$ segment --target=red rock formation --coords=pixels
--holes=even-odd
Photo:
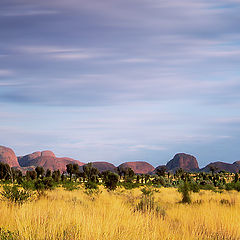
[[[18,164],[17,158],[13,150],[9,148],[2,146],[0,146],[0,162],[6,163],[11,167],[19,167],[19,162]]]
[[[167,171],[171,171],[175,172],[177,169],[181,168],[185,170],[186,171],[195,171],[199,170],[198,162],[197,161],[195,157],[191,155],[183,153],[179,153],[175,155],[173,159],[168,162],[166,166],[167,170]]]
[[[67,157],[60,158],[56,157],[54,153],[50,151],[44,151],[42,152],[35,152],[31,154],[22,157],[18,157],[18,160],[21,167],[31,167],[42,166],[45,170],[47,169],[54,170],[58,170],[58,169],[63,172],[64,171],[66,170],[66,165],[70,163],[75,164],[75,163],[81,166],[85,164],[70,158],[65,158]]]
[[[120,165],[119,164],[119,168],[123,168],[122,169],[126,168],[130,168],[137,174],[146,174],[150,173],[154,171],[154,167],[150,164],[146,162],[142,161],[136,161],[134,162],[126,162]]]
[[[209,164],[205,167],[201,169],[201,172],[210,172],[212,167],[213,168],[215,169],[215,172],[223,171],[235,173],[239,172],[240,168],[240,161],[234,162],[233,164],[217,161],[219,162],[214,162]]]
[[[117,172],[117,168],[112,164],[107,162],[90,162],[92,163],[92,167],[97,168],[99,171],[100,172],[106,171]],[[82,172],[82,167],[80,169]]]

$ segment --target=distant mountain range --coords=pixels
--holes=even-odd
[[[144,161],[125,162],[118,166],[121,169],[130,167],[137,174],[150,174],[155,172],[157,168],[165,167],[167,171],[175,172],[177,169],[181,168],[186,171],[193,172],[210,172],[213,168],[216,172],[219,171],[225,171],[234,173],[239,172],[240,168],[240,161],[237,161],[232,164],[228,163],[220,162],[212,162],[200,170],[197,159],[193,156],[188,154],[182,153],[178,153],[165,165],[160,165],[155,169],[152,165]],[[23,171],[32,170],[37,166],[41,166],[45,169],[65,171],[66,169],[66,165],[70,163],[79,165],[81,170],[84,163],[79,161],[71,158],[65,157],[56,157],[54,153],[50,151],[39,151],[23,156],[16,156],[13,150],[7,147],[0,146],[0,162],[7,163],[10,167],[14,167]],[[117,167],[112,164],[107,162],[92,162],[93,167],[96,167],[100,172],[108,170],[113,172],[117,172]]]

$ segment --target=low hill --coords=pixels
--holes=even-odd
[[[215,162],[209,164],[205,167],[200,170],[202,172],[210,172],[212,167],[213,168],[214,168],[216,172],[223,171],[235,173],[239,172],[240,168],[240,161],[235,162],[232,164],[219,161]]]
[[[90,162],[92,163],[92,167],[97,168],[99,171],[100,172],[106,171],[117,172],[117,170],[116,166],[113,165],[113,164],[106,162]],[[82,172],[82,167],[84,166],[81,166],[80,169]]]
[[[169,161],[166,165],[167,171],[171,171],[175,172],[177,169],[181,168],[186,171],[198,171],[199,169],[198,163],[196,158],[194,156],[187,154],[183,153],[179,153],[175,155],[173,159]]]
[[[58,169],[63,172],[64,171],[66,170],[66,165],[71,163],[74,164],[76,163],[77,164],[80,166],[84,165],[84,163],[78,161],[71,158],[64,157],[60,158],[56,157],[54,153],[50,151],[41,151],[43,152],[37,151],[39,152],[34,152],[34,153],[19,157],[18,158],[19,163],[21,167],[33,167],[42,166],[45,170],[47,169],[54,170],[58,170]]]
[[[123,163],[120,165],[119,166],[120,170],[122,167],[122,169],[126,168],[130,168],[137,174],[146,174],[150,173],[154,171],[154,167],[150,164],[144,161],[135,161],[133,162],[127,162]]]
[[[16,156],[13,150],[10,148],[4,146],[0,146],[0,162],[8,164],[11,167],[19,167],[19,164]]]

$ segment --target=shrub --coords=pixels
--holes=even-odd
[[[73,182],[66,182],[62,185],[65,190],[69,191],[78,190],[79,188],[78,184],[77,184]]]
[[[215,187],[213,185],[209,184],[204,184],[206,185],[200,185],[200,189],[206,190],[210,190],[215,191]]]
[[[199,192],[200,190],[200,186],[195,182],[191,182],[189,185],[189,189],[194,192]]]
[[[124,188],[128,190],[139,187],[141,185],[139,183],[127,182],[121,182],[120,185],[124,187]]]
[[[96,183],[89,181],[91,182],[86,182],[85,185],[85,189],[84,193],[92,197],[92,200],[94,200],[96,199],[92,196],[94,195],[98,195],[100,193],[98,185]]]
[[[118,187],[117,186],[119,179],[117,174],[110,172],[108,172],[103,179],[105,187],[110,190],[114,190]]]
[[[30,191],[34,191],[35,189],[35,187],[34,182],[29,180],[30,181],[23,181],[21,184],[22,187],[26,190]]]
[[[159,206],[155,201],[154,199],[153,190],[149,188],[145,188],[141,189],[142,192],[142,196],[140,201],[136,206],[134,210],[135,211],[139,211],[143,213],[149,213],[149,212],[160,215],[160,216],[165,217],[166,213],[164,209]]]
[[[3,187],[3,191],[1,192],[0,193],[4,201],[5,200],[6,200],[12,203],[18,204],[20,205],[27,201],[31,199],[32,195],[32,193],[28,191],[23,189],[24,190],[19,190],[17,186],[16,185],[10,186],[6,186],[8,185],[4,186]]]
[[[19,234],[8,230],[2,229],[4,228],[0,228],[0,240],[15,240],[19,239]]]
[[[41,179],[37,179],[34,183],[35,190],[36,190],[39,196],[44,195],[46,190],[52,190],[54,187],[53,179],[51,178],[45,178]]]
[[[182,195],[182,201],[180,202],[185,203],[189,203],[187,204],[191,203],[190,192],[190,188],[188,183],[187,182],[186,180],[184,183],[184,184],[179,186],[178,190]]]
[[[96,183],[89,181],[85,183],[85,189],[92,189],[97,190],[98,189],[98,185]]]
[[[235,182],[237,183],[233,182],[231,183],[229,183],[225,185],[225,188],[227,191],[231,190],[235,190],[239,192],[240,192],[240,182]]]

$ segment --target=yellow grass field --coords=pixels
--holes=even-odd
[[[77,190],[71,192],[62,189],[58,189],[47,192],[47,195],[37,200],[26,203],[21,206],[10,205],[5,202],[0,202],[0,227],[15,232],[19,233],[19,239],[30,239],[34,240],[43,239],[54,239],[107,240],[162,240],[167,239],[171,240],[178,239],[186,240],[199,239],[240,239],[240,193],[233,191],[220,193],[216,193],[211,191],[202,191],[191,195],[193,202],[192,204],[178,204],[182,196],[173,188],[162,188],[154,194],[155,200],[162,208],[164,214],[144,213],[138,211],[134,211],[135,205],[139,202],[141,195],[140,189],[126,190],[119,188],[114,192],[109,192],[101,187],[101,193],[94,197],[85,194],[83,189]]]

